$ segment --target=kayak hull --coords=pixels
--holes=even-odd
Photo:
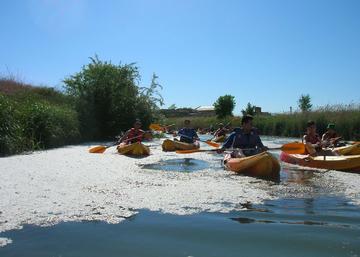
[[[340,147],[338,147],[333,150],[336,150],[339,154],[344,155],[360,155],[360,142],[354,143],[356,144]]]
[[[288,163],[302,166],[306,167],[333,170],[352,172],[360,173],[360,155],[340,156],[320,156],[312,157],[308,155],[289,154],[282,152],[280,156],[281,161]]]
[[[168,151],[185,150],[189,150],[198,149],[200,146],[198,142],[196,142],[192,144],[182,142],[178,141],[170,140],[171,139],[167,139],[163,141],[162,146],[163,151]]]
[[[224,164],[226,169],[233,171],[237,173],[256,177],[265,178],[278,178],[280,173],[280,166],[279,161],[268,152],[265,152],[252,156],[240,158],[231,158],[230,154],[226,155],[224,159]]]
[[[125,155],[140,156],[146,156],[150,154],[150,150],[149,147],[148,147],[143,144],[139,142],[138,142],[131,144],[121,143],[117,148],[118,152],[121,154]]]

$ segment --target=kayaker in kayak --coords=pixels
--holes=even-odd
[[[306,145],[306,149],[309,153],[311,155],[317,155],[315,154],[321,152],[322,148],[321,139],[319,135],[317,134],[316,129],[316,125],[314,121],[311,120],[307,122],[306,132],[304,136],[303,137],[302,142]]]
[[[183,128],[178,131],[178,135],[180,136],[180,140],[181,142],[190,143],[192,144],[193,143],[197,140],[199,140],[199,138],[196,132],[196,130],[190,127],[191,121],[187,119],[187,120],[184,121],[184,128]]]
[[[324,145],[324,144],[319,135],[317,134],[316,129],[316,125],[314,121],[311,120],[307,122],[306,134],[303,136],[303,140],[302,140],[305,145],[305,147],[310,156],[327,155],[329,156],[334,155],[338,155],[335,151],[327,150],[323,149]]]
[[[268,148],[264,146],[257,132],[257,129],[252,126],[253,117],[250,115],[244,115],[241,122],[242,126],[241,128],[235,128],[224,143],[222,147],[220,148],[218,152],[222,152],[228,149],[237,148],[240,150],[236,150],[231,154],[233,158],[237,158],[254,155],[267,150]]]
[[[214,137],[217,137],[226,136],[227,131],[228,132],[226,128],[224,127],[223,123],[219,123],[218,125],[219,127],[214,133]]]
[[[341,146],[338,141],[342,138],[340,137],[339,137],[335,130],[335,124],[331,123],[329,123],[327,127],[327,131],[322,135],[322,138],[323,146],[328,147],[334,147]]]
[[[123,137],[118,141],[119,144],[123,142],[127,144],[131,144],[137,142],[141,142],[143,139],[145,132],[142,130],[141,129],[142,124],[140,120],[138,119],[137,118],[134,124],[133,123],[133,128],[132,128],[126,132],[125,133]]]

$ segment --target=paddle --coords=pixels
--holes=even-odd
[[[280,150],[289,154],[303,154],[305,151],[305,145],[302,143],[293,142],[293,143],[284,144],[283,146],[275,148],[270,148],[267,150]],[[194,149],[190,150],[179,150],[175,152],[181,154],[186,154],[200,152],[213,152],[219,150],[217,149],[204,150],[202,149]],[[253,150],[256,148],[248,148],[246,149],[239,149],[242,150]],[[237,149],[232,149],[235,150]]]
[[[218,147],[222,144],[220,144],[213,142],[212,142],[208,140],[204,141],[206,140],[201,140],[199,139],[197,140],[205,143],[213,147],[219,148]],[[188,138],[193,139],[192,137],[181,134],[177,134],[180,136]]]
[[[116,142],[111,145],[107,146],[103,146],[103,145],[93,147],[89,149],[89,153],[104,153],[106,149],[113,146],[118,145],[118,142]],[[144,134],[145,135],[139,135],[135,137],[124,140],[123,142],[131,141],[132,140],[138,138],[142,136],[146,137],[146,133],[149,131],[145,131]]]
[[[233,119],[231,119],[224,127],[223,125],[223,129],[227,127],[232,123]],[[217,137],[214,133],[213,138],[210,139],[210,141],[211,141],[217,138]]]
[[[166,126],[162,126],[159,124],[150,124],[149,128],[152,130],[159,131],[163,132],[167,130],[165,129],[169,127],[176,125],[174,124],[173,124]]]

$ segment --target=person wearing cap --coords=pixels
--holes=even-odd
[[[335,124],[331,123],[329,123],[327,127],[327,131],[322,135],[323,146],[327,147],[334,146],[338,146],[339,140],[342,138],[340,137],[339,137],[335,130]]]
[[[235,128],[224,143],[222,147],[217,152],[222,152],[228,149],[239,148],[232,153],[232,157],[238,157],[249,156],[257,154],[264,151],[268,150],[268,148],[264,146],[259,136],[256,128],[254,128],[252,124],[253,118],[251,115],[247,114],[248,115],[243,116],[241,123],[243,127]]]
[[[118,141],[118,143],[122,143],[123,142],[129,144],[131,144],[137,142],[141,142],[143,139],[145,131],[141,130],[142,122],[138,119],[136,119],[133,125],[133,128],[132,128],[126,132],[125,133],[123,137]]]
[[[214,132],[214,136],[215,138],[217,137],[226,136],[227,129],[224,127],[223,123],[220,123],[218,124],[219,128]]]
[[[184,127],[178,131],[178,135],[180,136],[180,140],[181,142],[190,143],[190,144],[195,143],[196,140],[199,140],[199,138],[197,134],[195,129],[190,127],[191,121],[187,119],[184,122]]]

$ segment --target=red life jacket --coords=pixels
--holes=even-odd
[[[136,133],[135,128],[133,128],[129,130],[129,133],[126,139],[124,140],[130,139],[132,139],[125,142],[128,144],[137,142],[141,142],[144,134],[144,131],[140,129],[139,129]]]

